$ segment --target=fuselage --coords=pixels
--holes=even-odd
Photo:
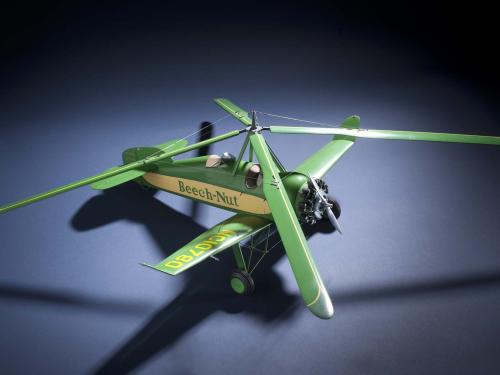
[[[252,162],[241,160],[235,169],[236,160],[226,161],[219,164],[211,164],[211,155],[173,161],[157,162],[152,167],[138,182],[165,191],[214,206],[238,213],[252,214],[271,218],[271,212],[264,195],[261,180],[255,172],[259,165]],[[304,184],[307,184],[307,177],[301,174],[291,172],[284,172],[282,177],[286,190],[297,213],[301,197],[298,193]]]

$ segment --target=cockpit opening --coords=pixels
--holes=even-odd
[[[210,168],[212,168],[220,166],[222,164],[222,160],[221,156],[217,155],[209,155],[206,162],[205,167]]]
[[[252,189],[257,187],[261,185],[262,183],[262,176],[261,169],[259,164],[253,164],[248,170],[245,179],[245,184],[247,188]]]
[[[230,153],[226,152],[225,152],[221,155],[223,156],[213,154],[208,156],[205,167],[209,168],[218,167],[224,164],[228,165],[232,164],[235,160],[235,156]]]

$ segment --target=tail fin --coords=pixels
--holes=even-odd
[[[171,152],[184,147],[189,143],[183,139],[174,139],[158,145],[151,147],[136,147],[130,148],[126,150],[122,153],[122,157],[124,164],[127,164],[135,161],[140,160],[152,155],[158,155],[162,153]]]
[[[307,159],[294,170],[297,172],[317,178],[323,177],[349,148],[354,144],[355,138],[350,136],[336,135],[331,141]],[[341,127],[349,129],[359,129],[360,121],[360,117],[356,115],[347,117],[342,123]]]

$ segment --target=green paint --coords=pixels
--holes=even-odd
[[[440,133],[390,130],[347,129],[341,128],[296,127],[288,126],[271,126],[270,131],[276,133],[299,134],[334,135],[340,135],[358,138],[366,138],[392,140],[421,141],[461,143],[480,144],[495,145],[500,145],[500,137],[493,136],[471,135],[462,134]]]
[[[98,181],[90,185],[92,188],[98,190],[103,190],[114,187],[116,186],[135,179],[144,175],[147,171],[139,170],[128,170],[130,171],[123,172],[117,175],[104,179]],[[113,170],[120,167],[115,167],[109,170]]]
[[[172,275],[176,275],[190,268],[211,256],[215,255],[222,251],[238,244],[249,236],[256,233],[270,225],[271,221],[258,216],[237,214],[209,229],[156,265],[143,264],[159,271]]]
[[[234,176],[236,173],[238,169],[238,165],[239,166],[249,142],[249,136],[247,133],[247,137],[246,135],[245,140],[238,156],[235,163],[234,162],[234,166],[232,174]]]
[[[263,185],[265,194],[272,211],[272,215],[280,236],[304,301],[311,311],[320,318],[330,318],[333,313],[333,307],[314,262],[303,232],[279,174],[279,170],[275,163],[262,135],[254,134],[249,138],[263,171],[264,181]]]
[[[248,270],[244,259],[242,250],[240,245],[239,243],[232,246],[235,263],[237,269],[247,272]]]
[[[296,172],[301,173],[307,176],[312,176],[316,178],[321,178],[326,174],[350,147],[354,144],[355,138],[347,136],[335,135],[333,139],[299,165],[295,170]],[[359,128],[360,118],[357,116],[350,116],[343,121],[340,127],[354,129]]]
[[[222,98],[214,99],[214,101],[226,111],[232,115],[241,122],[245,125],[248,126],[252,124],[252,121],[249,116],[247,111],[244,110],[240,108],[236,105],[227,99]]]
[[[240,279],[233,277],[230,282],[231,287],[233,290],[234,291],[239,294],[244,294],[246,289],[244,284]]]

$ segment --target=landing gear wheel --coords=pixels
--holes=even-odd
[[[237,270],[232,272],[230,280],[230,284],[233,291],[239,294],[244,295],[249,295],[253,293],[255,286],[253,279],[247,272]]]
[[[333,206],[331,207],[335,217],[338,219],[340,216],[341,212],[341,208],[338,202],[334,199],[330,197],[328,197],[327,202]]]

